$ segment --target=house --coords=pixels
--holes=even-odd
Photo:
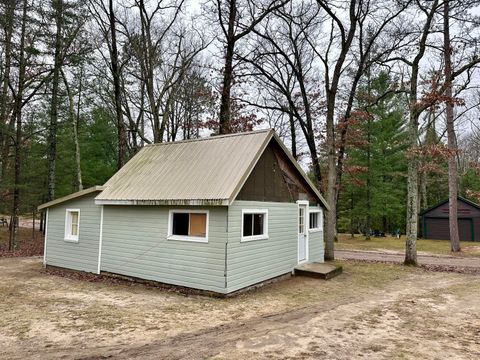
[[[449,200],[447,199],[421,212],[420,214],[422,222],[423,237],[427,239],[441,239],[450,240],[449,226]],[[469,200],[458,196],[458,220],[459,236],[461,241],[480,241],[480,206]]]
[[[299,264],[324,261],[323,230],[323,210],[328,208],[326,202],[272,129],[252,132],[168,143],[147,145],[139,152],[103,186],[90,188],[44,204],[38,208],[47,211],[44,264],[94,273],[110,273],[225,294],[289,273]]]

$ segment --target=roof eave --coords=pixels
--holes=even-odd
[[[40,211],[44,209],[58,205],[64,202],[78,198],[95,192],[100,192],[104,190],[106,186],[94,186],[89,188],[88,188],[68,195],[48,202],[40,205],[36,208]]]
[[[152,199],[148,200],[128,199],[116,200],[108,199],[95,199],[95,205],[110,205],[137,206],[141,205],[154,206],[164,205],[177,206],[229,206],[229,199],[164,199],[158,200]]]

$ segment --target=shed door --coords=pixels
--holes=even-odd
[[[306,206],[304,205],[299,205],[298,222],[298,261],[301,262],[306,260],[306,251],[307,241],[306,236],[307,238],[306,229]]]
[[[450,239],[449,226],[448,218],[426,218],[426,232],[425,237],[429,239],[441,239],[448,240]],[[472,219],[458,219],[459,237],[461,241],[471,241],[473,237],[472,230]]]

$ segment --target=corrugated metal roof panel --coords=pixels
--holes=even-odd
[[[212,137],[196,140],[150,145],[145,147],[105,184],[105,190],[95,198],[100,201],[133,201],[137,203],[144,201],[154,203],[159,201],[166,203],[200,200],[220,204],[231,198],[238,186],[247,177],[259,156],[273,135],[272,129],[254,132]]]

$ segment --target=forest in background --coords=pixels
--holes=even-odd
[[[474,201],[480,201],[480,144],[478,52],[480,1],[358,0],[208,0],[200,2],[181,0],[5,0],[0,5],[0,211],[15,220],[20,214],[31,213],[39,204],[94,185],[102,184],[144,145],[270,127],[275,129],[323,192],[331,209],[326,218],[326,258],[333,258],[333,244],[337,232],[400,231],[407,234],[407,262],[415,263],[418,212],[447,197],[456,198],[457,193]],[[11,246],[15,247],[16,228],[12,225]]]

